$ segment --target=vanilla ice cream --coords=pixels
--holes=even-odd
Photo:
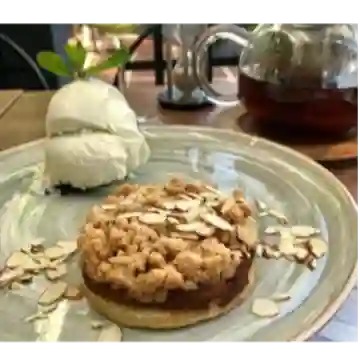
[[[47,139],[45,145],[45,172],[49,179],[51,185],[68,184],[74,187],[84,189],[110,183],[114,181],[123,179],[128,173],[147,162],[150,151],[143,135],[138,128],[136,116],[124,97],[116,88],[100,80],[92,79],[90,80],[77,80],[65,86],[54,95],[49,105],[46,117],[46,129]]]

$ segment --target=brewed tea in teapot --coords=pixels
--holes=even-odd
[[[251,33],[235,25],[217,25],[205,32],[196,44],[196,75],[198,83],[210,100],[217,104],[226,105],[235,105],[241,100],[245,105],[250,115],[258,121],[284,125],[325,133],[343,133],[357,125],[357,25],[336,24],[309,25],[303,24],[261,24]],[[222,95],[215,91],[207,81],[205,64],[208,48],[219,39],[233,40],[241,50],[239,64],[238,93],[233,95]]]

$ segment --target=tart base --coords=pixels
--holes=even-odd
[[[254,270],[252,265],[249,271],[248,276],[249,281],[247,286],[225,306],[221,307],[217,305],[213,305],[206,309],[198,310],[164,310],[157,308],[147,308],[143,306],[139,307],[116,303],[106,299],[94,293],[84,284],[83,287],[83,292],[91,307],[100,314],[104,316],[111,321],[121,326],[136,328],[161,329],[172,329],[184,327],[215,318],[228,312],[241,304],[245,300],[249,293],[254,282]]]

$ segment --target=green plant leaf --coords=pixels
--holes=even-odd
[[[63,60],[60,56],[55,53],[48,51],[42,51],[44,52],[39,52],[37,55],[37,61],[40,66],[48,71],[60,76],[72,76],[72,74]]]
[[[69,43],[65,45],[65,50],[70,62],[73,67],[75,71],[79,71],[83,70],[83,68],[85,61],[87,53],[85,49],[82,45],[80,41],[79,41],[74,44]]]
[[[90,76],[95,75],[102,71],[124,65],[130,58],[130,54],[128,50],[129,49],[122,48],[118,50],[117,50],[107,59],[100,63],[85,70],[86,75]]]
[[[119,22],[113,21],[103,21],[99,22],[91,21],[93,22],[88,22],[87,25],[97,30],[111,34],[118,34],[116,35],[123,34],[134,33],[137,29],[138,25],[136,22],[132,21],[123,21]]]

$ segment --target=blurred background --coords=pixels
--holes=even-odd
[[[79,39],[90,52],[87,60],[88,64],[95,63],[102,57],[106,57],[123,43],[129,46],[138,38],[139,33],[143,32],[150,25],[140,25],[127,31],[123,27],[120,32],[116,25],[111,24],[107,26],[101,25],[77,24],[73,25],[63,24],[52,25],[48,24],[19,25],[0,25],[0,89],[17,89],[32,90],[57,89],[69,80],[60,78],[38,67],[35,61],[37,52],[44,50],[51,50],[61,54],[66,43],[72,39]],[[149,76],[153,77],[154,85],[163,85],[166,62],[164,58],[164,39],[162,25],[145,37],[135,52],[132,61],[127,64],[127,68],[136,74]],[[235,67],[238,61],[238,57],[231,43],[220,41],[213,46],[209,58],[212,70],[222,66]],[[104,74],[108,81],[115,82],[118,69],[112,69]],[[175,46],[172,55],[177,58]],[[254,24],[249,24],[245,27],[253,28]]]

